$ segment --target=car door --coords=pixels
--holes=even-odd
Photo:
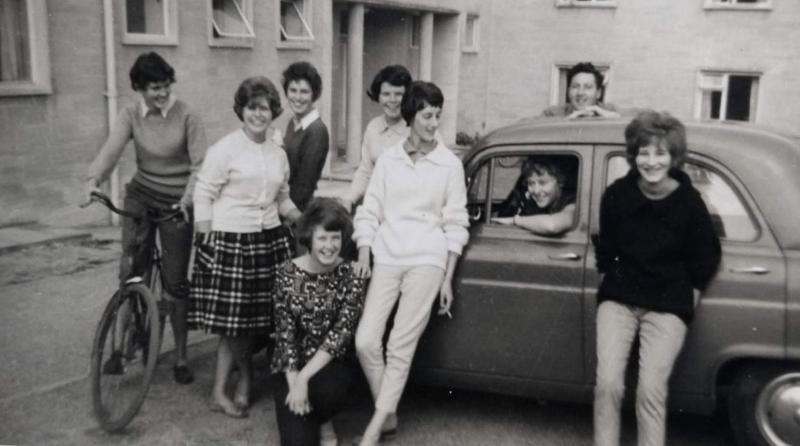
[[[451,318],[434,316],[421,341],[415,363],[417,369],[435,369],[455,375],[489,378],[519,378],[541,382],[554,381],[578,383],[585,379],[583,319],[586,305],[583,289],[585,262],[589,240],[588,223],[590,177],[592,172],[591,146],[497,146],[487,150],[467,167],[471,221],[471,238],[461,257],[455,280],[455,298]],[[576,222],[570,230],[558,237],[539,236],[519,227],[501,225],[491,221],[493,210],[505,199],[520,177],[520,166],[530,155],[558,157],[575,163],[569,185],[576,197]]]
[[[722,252],[722,261],[717,274],[703,295],[672,377],[671,392],[695,395],[700,399],[710,400],[709,393],[714,391],[715,378],[721,366],[729,360],[745,357],[782,357],[785,333],[785,290],[786,270],[783,255],[767,223],[744,184],[724,165],[724,161],[703,156],[701,149],[691,154],[683,169],[689,176],[704,200],[720,237]],[[595,153],[596,178],[601,187],[596,187],[592,215],[598,215],[600,196],[605,187],[624,175],[629,168],[624,156],[624,146],[598,146]],[[587,275],[587,290],[596,294],[597,274],[590,271]],[[594,350],[595,345],[592,339],[588,360],[595,364]],[[597,218],[592,219],[592,232],[598,231]]]

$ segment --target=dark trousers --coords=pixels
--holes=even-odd
[[[309,401],[312,409],[310,413],[303,416],[297,415],[291,412],[285,402],[289,390],[285,374],[281,373],[273,376],[274,388],[273,394],[275,401],[277,421],[282,446],[318,446],[320,441],[319,429],[321,425],[335,416],[346,404],[352,377],[352,372],[349,365],[339,360],[333,360],[310,379],[308,387]]]

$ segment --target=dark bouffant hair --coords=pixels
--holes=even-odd
[[[404,95],[401,105],[401,114],[406,123],[410,126],[417,112],[429,105],[435,107],[442,108],[444,102],[444,98],[440,88],[433,83],[422,81],[413,81]]]
[[[625,130],[626,150],[626,158],[633,171],[638,172],[636,168],[635,159],[641,147],[654,143],[668,150],[672,158],[672,168],[681,168],[687,156],[687,144],[685,127],[678,119],[665,112],[659,112],[652,110],[646,110],[639,113],[628,125]]]
[[[373,102],[378,102],[380,93],[381,86],[385,82],[397,87],[404,87],[407,92],[412,82],[412,76],[404,65],[388,65],[380,70],[373,79],[369,89],[367,91],[367,95]]]
[[[263,76],[256,76],[245,79],[239,86],[234,96],[234,104],[233,109],[239,119],[243,120],[243,109],[253,100],[257,98],[262,97],[266,99],[272,114],[272,119],[277,118],[282,112],[281,102],[279,93],[273,83],[267,78]]]
[[[534,173],[538,175],[548,174],[556,179],[557,183],[563,188],[566,183],[567,175],[563,168],[556,160],[539,158],[534,158],[526,161],[522,168],[522,176],[523,186],[527,187],[527,181]]]
[[[284,90],[284,93],[287,93],[289,83],[293,81],[306,80],[310,85],[312,92],[312,100],[317,101],[321,95],[322,89],[322,80],[316,68],[309,62],[302,61],[294,63],[288,66],[282,74],[282,86]]]
[[[567,73],[567,89],[570,85],[574,76],[580,73],[588,73],[594,76],[597,88],[601,92],[600,95],[599,101],[602,102],[605,91],[603,74],[590,62],[580,62],[570,68]]]
[[[342,239],[343,243],[351,238],[353,231],[353,226],[351,218],[345,207],[333,198],[317,197],[312,200],[303,214],[297,223],[295,234],[300,244],[310,250],[313,233],[315,228],[320,226],[327,231],[341,231]]]
[[[145,90],[150,83],[157,83],[167,81],[171,83],[175,83],[175,71],[160,55],[154,52],[140,54],[129,71],[130,80],[132,88],[137,91]]]

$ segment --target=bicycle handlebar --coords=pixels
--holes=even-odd
[[[173,211],[158,217],[152,217],[152,216],[135,213],[117,208],[108,196],[102,193],[94,191],[90,194],[92,202],[99,202],[113,212],[119,215],[130,218],[147,220],[155,223],[167,221],[182,215],[180,210]]]

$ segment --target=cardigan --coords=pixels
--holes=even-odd
[[[285,216],[296,207],[289,197],[289,165],[284,151],[269,137],[262,143],[256,143],[249,138],[241,128],[222,138],[209,149],[199,174],[194,193],[195,221],[212,221],[212,230],[239,233],[257,232],[279,226],[281,222],[279,215]]]
[[[612,300],[654,311],[672,313],[689,323],[694,315],[693,288],[703,291],[717,271],[721,257],[720,244],[707,208],[699,192],[692,186],[689,177],[680,170],[672,169],[669,174],[678,181],[679,187],[663,199],[653,200],[646,197],[637,186],[638,173],[633,168],[626,176],[614,182],[603,194],[600,211],[600,232],[595,238],[597,268],[604,276],[598,292],[598,302]]]
[[[359,247],[370,246],[376,263],[398,266],[432,265],[446,269],[448,251],[460,255],[469,237],[468,229],[469,223],[466,207],[466,189],[462,163],[440,140],[434,150],[413,162],[404,149],[402,141],[386,151],[378,160],[361,206],[357,209],[354,221],[355,230],[353,237]]]
[[[357,277],[354,272],[352,262],[345,261],[329,272],[321,273],[310,273],[300,268],[291,260],[287,260],[277,270],[275,284],[274,310],[275,324],[275,348],[272,358],[271,368],[273,373],[300,370],[321,348],[335,358],[343,358],[351,345],[364,302],[365,280]]]
[[[98,184],[106,180],[121,156],[128,142],[132,139],[135,150],[137,169],[132,179],[146,188],[188,204],[190,204],[197,173],[202,163],[207,146],[204,129],[200,117],[190,111],[182,100],[174,100],[169,108],[159,113],[153,113],[143,109],[141,103],[135,102],[120,110],[110,131],[107,140],[88,169],[87,178],[95,180]]]
[[[329,148],[329,138],[328,129],[319,117],[316,109],[310,112],[301,121],[301,125],[296,127],[293,120],[289,121],[284,138],[284,146],[290,166],[290,178],[289,182],[292,200],[300,210],[304,210],[311,199],[321,175]]]

